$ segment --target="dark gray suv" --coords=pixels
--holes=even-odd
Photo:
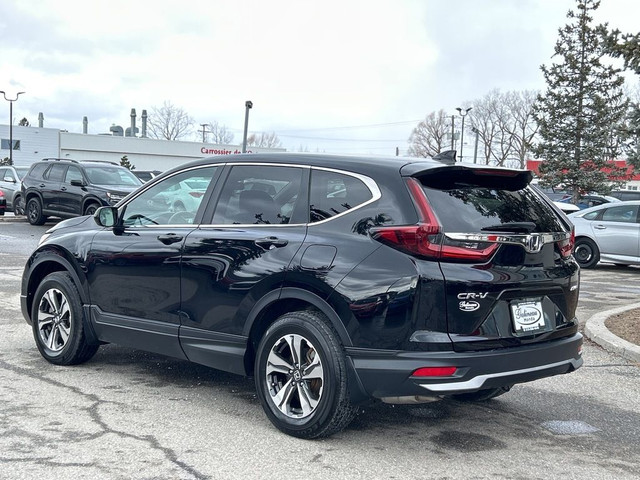
[[[78,161],[66,159],[49,158],[33,164],[22,182],[22,196],[28,221],[33,225],[43,225],[49,216],[65,218],[93,214],[101,206],[114,205],[140,186],[142,182],[126,168],[110,162],[88,161]]]

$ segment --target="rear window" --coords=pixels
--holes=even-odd
[[[515,222],[530,222],[535,224],[535,232],[562,232],[566,230],[560,220],[549,206],[529,187],[516,190],[504,190],[495,188],[475,187],[458,188],[444,190],[435,188],[423,187],[429,201],[445,232],[456,233],[473,233],[480,232],[483,228]]]

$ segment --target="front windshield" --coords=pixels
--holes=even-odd
[[[140,186],[142,183],[137,177],[128,170],[124,168],[105,166],[93,166],[91,167],[85,167],[85,171],[90,183],[100,185]]]

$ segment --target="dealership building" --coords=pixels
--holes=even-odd
[[[172,141],[146,138],[146,112],[143,111],[141,134],[137,136],[128,136],[132,131],[137,133],[138,129],[135,125],[135,110],[132,110],[132,125],[125,130],[118,126],[112,126],[110,134],[87,134],[86,116],[83,123],[83,133],[72,133],[62,130],[44,127],[42,113],[39,118],[39,126],[13,126],[12,133],[7,125],[0,125],[0,138],[1,142],[0,159],[10,156],[9,146],[11,133],[13,146],[13,163],[17,166],[29,166],[33,163],[44,158],[66,158],[76,160],[91,160],[110,161],[119,164],[124,155],[137,170],[157,170],[164,171],[178,165],[207,156],[228,155],[242,152],[242,145],[221,145],[189,141]],[[248,147],[248,153],[277,152],[285,152],[283,148],[262,148]]]

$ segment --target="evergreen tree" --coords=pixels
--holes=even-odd
[[[125,155],[121,158],[120,163],[120,165],[130,170],[134,170],[135,168],[135,166],[131,164],[131,163],[128,159],[127,155]]]
[[[593,26],[591,13],[597,9],[600,2],[596,0],[576,0],[577,10],[568,12],[569,23],[559,30],[559,37],[555,46],[555,55],[560,61],[549,66],[541,66],[547,85],[546,91],[540,95],[534,109],[534,116],[539,125],[540,142],[536,145],[534,151],[537,157],[544,159],[540,166],[541,182],[544,187],[561,185],[573,192],[573,201],[577,202],[580,193],[592,191],[605,192],[629,179],[625,168],[615,168],[611,162],[619,153],[611,140],[617,133],[623,122],[627,106],[622,87],[624,80],[619,70],[601,62],[601,57],[605,53],[606,25]]]
[[[614,30],[607,39],[607,49],[609,54],[615,57],[622,58],[626,69],[633,70],[636,74],[640,75],[640,33],[622,35],[619,30]],[[640,103],[636,102],[630,102],[627,118],[627,122],[625,131],[626,135],[624,146],[625,152],[627,155],[627,162],[634,166],[636,169],[640,169]]]

